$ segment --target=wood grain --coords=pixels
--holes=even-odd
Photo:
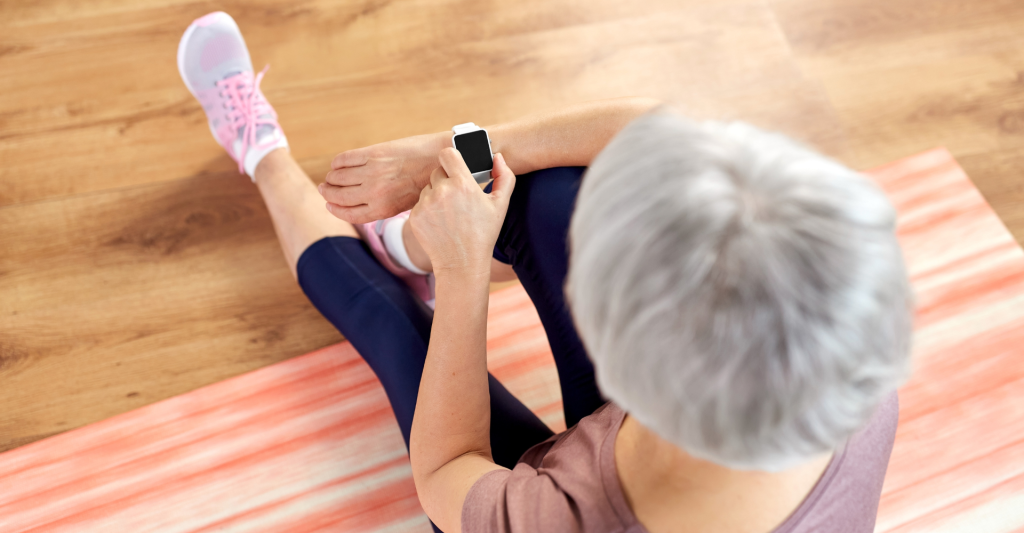
[[[1012,0],[903,0],[880,2],[865,0],[769,0],[804,73],[821,83],[848,135],[848,161],[856,168],[868,168],[936,146],[946,146],[959,161],[1019,242],[1024,242],[1024,184],[1020,169],[1024,167],[1024,16],[1024,3]]]
[[[820,84],[803,75],[771,12],[761,0],[657,0],[638,6],[616,0],[483,2],[464,0],[331,0],[203,2],[171,0],[165,2],[44,0],[0,3],[0,297],[0,450],[12,448],[336,342],[341,338],[306,301],[289,276],[257,195],[210,136],[202,111],[179,79],[175,63],[176,42],[192,19],[219,8],[233,14],[241,26],[256,65],[272,64],[262,88],[279,113],[294,153],[314,180],[320,180],[337,151],[412,134],[444,130],[460,122],[492,123],[577,102],[624,95],[651,95],[674,103],[701,117],[744,118],[787,132],[842,157],[843,131]]]
[[[651,2],[639,14],[617,2],[599,2],[586,10],[535,0],[488,9],[474,2],[422,2],[320,2],[228,4],[245,35],[255,64],[272,64],[263,89],[279,113],[297,156],[322,161],[313,174],[325,174],[330,157],[338,151],[411,134],[448,129],[452,123],[472,119],[483,125],[579,101],[644,93],[682,104],[702,115],[742,116],[787,129],[804,138],[828,140],[837,130],[821,93],[801,78],[766,8],[751,0],[719,2]],[[133,6],[92,17],[83,14],[5,28],[0,111],[0,156],[6,163],[0,171],[0,205],[191,177],[215,161],[231,168],[220,148],[208,138],[204,114],[180,81],[173,61],[178,39],[190,20],[211,10],[213,3],[149,7]],[[757,56],[733,53],[742,47],[758,50]]]
[[[308,347],[340,341],[341,337],[309,304],[289,275],[263,204],[248,179],[228,172],[144,187],[137,187],[0,209],[0,227],[4,228],[0,261],[0,312],[3,328],[0,350],[3,385],[0,389],[0,441],[12,444],[51,434],[183,392],[182,387],[194,388],[299,354]]]

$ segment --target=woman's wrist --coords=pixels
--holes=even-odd
[[[460,321],[466,321],[470,315],[475,313],[474,309],[483,309],[486,316],[487,301],[489,297],[490,279],[489,274],[485,275],[475,272],[449,270],[451,271],[434,272],[435,322],[443,317],[451,317],[450,312],[455,309]],[[470,319],[465,325],[474,321]]]
[[[493,154],[501,153],[512,172],[517,175],[540,169],[530,161],[528,143],[520,142],[524,135],[533,135],[539,138],[542,132],[537,131],[523,133],[523,125],[513,122],[495,125],[487,128]]]
[[[435,293],[441,285],[449,286],[457,288],[462,287],[471,287],[476,285],[489,286],[491,274],[490,270],[491,264],[489,260],[478,265],[443,266],[434,268],[433,273],[435,280]]]

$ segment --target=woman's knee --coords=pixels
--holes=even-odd
[[[494,255],[496,259],[507,264],[516,264],[515,255],[531,242],[546,241],[554,236],[562,244],[567,233],[581,179],[586,169],[585,167],[558,167],[533,172],[517,177],[516,187],[512,195]],[[560,244],[559,249],[564,250],[564,246]]]

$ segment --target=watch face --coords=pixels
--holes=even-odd
[[[482,130],[478,130],[464,134],[456,135],[454,139],[455,148],[460,152],[471,173],[490,171],[493,167],[493,163],[486,131]]]

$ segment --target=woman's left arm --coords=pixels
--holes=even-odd
[[[410,439],[410,454],[414,480],[422,507],[439,528],[453,533],[461,530],[461,511],[467,494],[474,483],[486,473],[502,467],[492,461],[490,446],[490,406],[486,362],[486,334],[491,254],[505,215],[515,179],[500,153],[494,158],[493,191],[486,195],[475,182],[458,152],[449,147],[440,153],[441,168],[434,171],[409,219],[415,236],[429,256],[434,269],[436,305],[428,351],[420,384]]]

